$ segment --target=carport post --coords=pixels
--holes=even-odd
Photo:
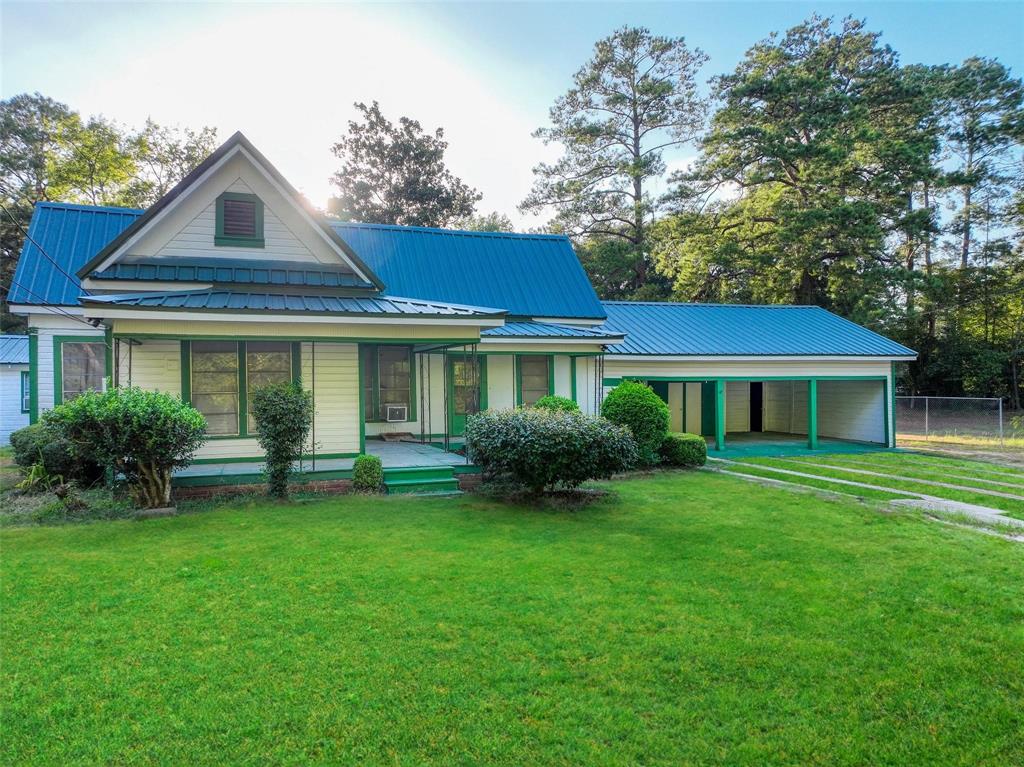
[[[818,445],[817,420],[817,379],[810,379],[808,382],[808,448],[812,450],[817,449]]]
[[[725,416],[726,394],[726,386],[724,380],[719,379],[715,381],[716,404],[715,411],[715,428],[716,450],[720,451],[725,449]]]

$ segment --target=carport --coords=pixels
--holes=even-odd
[[[813,450],[824,440],[850,442],[885,447],[890,443],[889,414],[887,404],[888,376],[866,376],[853,378],[720,378],[708,380],[658,378],[654,379],[637,378],[649,384],[670,407],[670,429],[700,434],[708,438],[714,449],[722,450],[732,442],[771,444],[800,443]]]
[[[672,430],[703,434],[713,449],[724,452],[730,444],[793,446],[803,450],[816,450],[826,441],[830,449],[838,443],[865,447],[894,447],[894,400],[895,364],[915,359],[914,351],[822,309],[809,306],[761,306],[620,302],[603,302],[609,318],[604,328],[625,334],[624,343],[609,346],[603,362],[605,391],[625,378],[647,382],[669,405]]]

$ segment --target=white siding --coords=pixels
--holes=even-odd
[[[830,437],[864,442],[885,443],[885,386],[883,381],[829,381],[818,381],[818,433],[820,437]]]
[[[118,386],[136,386],[141,388],[165,392],[180,397],[181,393],[181,342],[177,340],[146,340],[133,344],[124,339],[114,343],[118,356],[118,364],[114,366]]]
[[[247,248],[216,246],[214,240],[216,225],[216,202],[211,202],[155,253],[156,257],[216,257],[239,258],[251,260],[288,260],[316,262],[316,258],[310,250],[282,221],[268,204],[264,203],[264,248]],[[254,194],[253,190],[242,179],[237,179],[226,191]]]
[[[726,386],[726,433],[750,432],[750,383],[745,381],[727,381]]]
[[[600,404],[595,393],[595,384],[598,368],[598,363],[594,357],[578,357],[576,365],[577,389],[577,401],[584,413],[595,414],[599,411]]]
[[[28,365],[9,364],[0,366],[0,446],[7,445],[11,433],[29,424],[29,414],[21,412],[22,402],[22,391],[21,386],[22,372],[30,370]]]
[[[695,434],[700,434],[702,426],[702,400],[701,383],[688,382],[684,384],[686,395],[686,426],[685,431]]]
[[[311,442],[315,447],[317,453],[358,453],[360,448],[360,424],[362,417],[359,407],[359,377],[358,344],[316,343],[302,343],[302,381],[305,388],[314,392],[314,432],[311,436]]]
[[[513,355],[487,355],[487,377],[488,381],[487,402],[488,410],[507,410],[515,407],[515,385]]]
[[[571,362],[569,357],[564,355],[556,355],[554,358],[554,394],[562,397],[571,398],[572,395],[570,370]]]
[[[671,382],[668,386],[668,404],[670,412],[670,431],[675,432],[685,431],[683,422],[685,385],[681,383]]]
[[[763,385],[763,431],[770,432],[789,433],[792,427],[792,409],[793,401],[792,382],[786,381],[766,381]]]

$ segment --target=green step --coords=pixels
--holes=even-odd
[[[433,467],[409,467],[389,468],[384,470],[384,484],[389,494],[448,493],[459,492],[459,484],[451,467],[445,466]]]

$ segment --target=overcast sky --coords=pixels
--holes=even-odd
[[[524,227],[539,224],[514,210],[531,186],[533,165],[558,153],[530,136],[544,122],[551,102],[568,87],[572,73],[589,57],[594,41],[624,24],[646,25],[658,34],[682,36],[711,55],[701,79],[732,69],[750,44],[799,22],[812,13],[865,18],[908,63],[955,63],[971,55],[996,56],[1020,76],[1024,68],[1024,2],[843,3],[483,4],[61,4],[0,2],[0,96],[38,90],[86,114],[99,114],[136,127],[150,117],[162,124],[217,127],[221,140],[241,129],[314,204],[323,207],[332,191],[328,179],[338,164],[329,147],[343,132],[355,101],[378,100],[389,119],[407,114],[429,128],[444,127],[450,145],[447,162],[455,173],[485,194],[479,210],[500,210]],[[667,159],[676,168],[692,158],[693,148],[682,148]]]

